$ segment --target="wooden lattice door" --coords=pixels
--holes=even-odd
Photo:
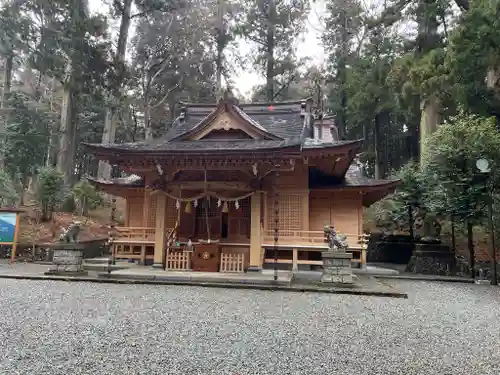
[[[199,200],[196,208],[195,215],[195,232],[194,237],[197,239],[208,239],[207,224],[207,220],[210,232],[210,238],[215,240],[221,238],[221,221],[220,210],[215,199],[211,198],[205,198]]]
[[[245,240],[250,238],[250,222],[251,218],[250,197],[238,201],[239,206],[238,210],[233,202],[229,203],[228,224],[228,238],[236,240]]]

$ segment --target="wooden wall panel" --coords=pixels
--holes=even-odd
[[[358,234],[358,215],[359,205],[361,205],[361,200],[358,196],[358,199],[340,194],[334,194],[331,206],[331,215],[333,222],[333,224],[339,232],[349,234]]]
[[[308,189],[309,185],[309,178],[308,167],[301,165],[296,166],[294,171],[290,172],[280,172],[276,185],[274,182],[274,176],[271,178],[273,181],[272,185],[281,188],[289,189],[294,190],[301,190]]]
[[[319,231],[323,230],[324,226],[329,224],[332,220],[330,207],[331,205],[331,197],[320,196],[316,196],[311,193],[310,197],[309,208],[309,230],[314,231]]]
[[[362,203],[361,196],[356,192],[333,192],[326,193],[318,191],[311,191],[310,198],[310,209],[309,218],[311,231],[318,231],[323,230],[324,225],[333,224],[339,232],[349,234],[362,234]]]
[[[143,227],[143,206],[144,200],[142,196],[136,197],[135,196],[127,198],[127,209],[126,218],[125,222],[128,223],[128,227]]]

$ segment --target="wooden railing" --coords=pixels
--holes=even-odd
[[[325,239],[325,235],[323,231],[296,231],[278,230],[278,245],[300,245],[327,246]],[[363,234],[360,235],[356,234],[345,234],[350,248],[362,248],[366,246],[367,240],[367,235]],[[274,230],[263,230],[263,240],[264,244],[270,244],[274,243]]]
[[[220,272],[232,272],[239,273],[244,272],[245,257],[245,253],[222,253],[221,256]]]
[[[121,241],[145,242],[155,242],[155,228],[147,227],[116,227],[115,229],[116,231],[115,241],[123,242]]]
[[[190,263],[190,259],[191,253],[186,252],[182,251],[177,251],[175,252],[168,252],[166,260],[166,269],[171,270],[183,271],[191,269]]]

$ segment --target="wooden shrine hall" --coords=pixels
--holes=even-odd
[[[119,167],[129,177],[106,180],[88,179],[101,190],[126,200],[125,226],[116,228],[112,249],[114,259],[135,259],[144,264],[167,269],[220,272],[243,272],[261,269],[274,262],[276,248],[279,265],[293,268],[322,266],[321,252],[327,248],[323,231],[324,225],[334,225],[339,232],[346,234],[354,260],[360,267],[366,263],[366,249],[363,232],[363,209],[392,192],[399,181],[374,180],[365,177],[356,157],[363,140],[342,141],[331,118],[314,116],[311,100],[288,102],[239,104],[229,99],[223,99],[217,104],[183,104],[180,115],[165,136],[150,141],[116,144],[85,144],[86,149],[98,159]]]

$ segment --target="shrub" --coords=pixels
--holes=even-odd
[[[64,175],[52,168],[43,168],[40,172],[35,194],[37,202],[41,208],[42,216],[42,221],[48,221],[52,219],[52,215],[56,208],[62,204],[66,196],[66,191],[64,183]]]
[[[0,170],[0,206],[14,206],[17,202],[19,198],[19,195],[17,191],[13,182],[8,173],[3,170]]]
[[[102,197],[92,184],[85,180],[79,182],[73,187],[72,194],[73,197],[80,214],[83,216],[88,216],[88,212],[93,209],[103,204],[103,199]]]

